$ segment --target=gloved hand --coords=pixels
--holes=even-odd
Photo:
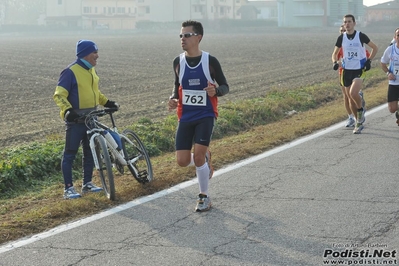
[[[335,61],[333,64],[333,70],[336,70],[334,71],[338,70],[339,66],[339,64]]]
[[[108,100],[106,104],[103,106],[109,108],[114,108],[119,109],[120,105],[116,102]]]
[[[370,70],[371,66],[371,60],[369,59],[367,59],[364,66],[365,71],[366,71]]]
[[[69,109],[67,109],[64,116],[65,121],[70,122],[77,122],[77,120],[79,117],[79,115],[71,108]]]

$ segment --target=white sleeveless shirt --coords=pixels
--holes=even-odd
[[[365,63],[367,59],[366,52],[366,50],[364,46],[363,47],[359,37],[360,33],[360,32],[356,31],[355,37],[351,40],[347,37],[347,32],[343,33],[342,47],[343,51],[343,61],[342,65],[344,69],[351,70],[358,70],[363,68]]]
[[[383,56],[381,58],[381,63],[385,64],[389,64],[388,70],[395,75],[396,79],[394,80],[389,80],[389,84],[392,85],[399,85],[399,48],[397,48],[396,43],[395,44],[388,46],[384,52]]]

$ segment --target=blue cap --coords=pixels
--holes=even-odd
[[[98,51],[97,45],[93,42],[89,40],[80,40],[77,42],[76,49],[76,55],[78,58],[82,58],[88,55],[93,52]]]

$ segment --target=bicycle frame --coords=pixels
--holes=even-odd
[[[95,165],[96,169],[98,170],[100,166],[99,165],[98,159],[95,152],[95,145],[94,141],[96,136],[101,136],[104,140],[109,150],[123,166],[126,166],[137,161],[138,159],[139,158],[134,158],[131,160],[126,160],[121,153],[124,151],[120,151],[116,150],[102,134],[106,129],[99,128],[95,128],[93,129],[87,130],[87,134],[90,136],[89,141],[90,148],[92,152]],[[121,138],[126,138],[122,135],[120,135]]]
[[[89,138],[89,143],[93,156],[95,168],[102,173],[104,170],[108,171],[108,166],[104,165],[104,160],[111,164],[112,169],[114,166],[122,175],[124,172],[124,168],[126,165],[135,179],[140,183],[146,183],[151,181],[153,177],[152,167],[148,154],[144,145],[137,135],[132,130],[124,130],[123,133],[119,133],[112,114],[118,109],[107,108],[109,109],[96,110],[82,116],[85,117],[85,123],[88,129],[87,134]],[[108,126],[100,122],[97,118],[105,115],[109,115],[113,126]],[[103,145],[102,151],[106,151],[106,155],[102,154],[101,158],[97,158],[98,154],[98,150],[100,145]],[[119,137],[121,141],[116,143],[118,146],[115,145],[113,133],[116,133]]]
[[[128,155],[123,154],[123,150],[119,151],[110,144],[108,140],[104,137],[102,133],[107,130],[111,130],[119,135],[119,137],[125,139],[125,141],[130,142],[128,138],[122,134],[119,134],[112,112],[108,112],[104,110],[100,111],[100,113],[95,112],[97,116],[101,116],[109,114],[112,124],[112,128],[98,121],[93,121],[96,127],[90,128],[88,125],[87,135],[90,136],[90,148],[95,158],[95,145],[94,140],[95,136],[101,135],[104,139],[110,152],[111,152],[115,159],[123,166],[132,165],[140,159],[139,156],[129,160],[125,157]],[[98,159],[94,158],[96,169],[100,168],[99,167]]]

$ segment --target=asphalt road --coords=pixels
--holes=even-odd
[[[334,265],[333,261],[341,260],[343,265],[396,265],[399,242],[398,222],[399,218],[399,128],[385,105],[366,112],[365,128],[361,135],[353,135],[351,129],[343,128],[344,122],[247,160],[235,164],[215,172],[210,191],[214,207],[207,213],[194,213],[198,183],[190,181],[173,188],[76,222],[58,227],[50,231],[0,247],[0,265],[187,265]]]

